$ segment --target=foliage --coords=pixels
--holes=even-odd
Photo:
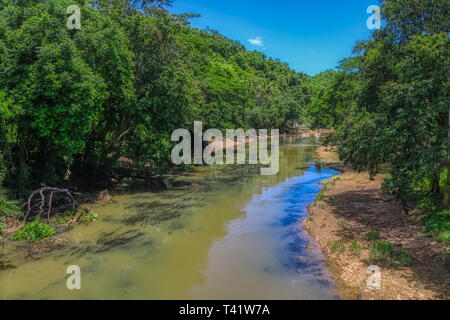
[[[26,223],[23,227],[13,234],[12,239],[15,240],[19,240],[36,241],[44,239],[53,236],[55,233],[55,229],[51,226],[47,224],[40,222],[39,217],[30,223]]]
[[[447,206],[449,189],[448,180],[445,187],[440,186],[441,176],[450,165],[449,116],[450,94],[448,76],[450,69],[448,56],[450,43],[448,37],[449,25],[447,21],[448,8],[443,1],[430,0],[424,1],[383,0],[382,14],[387,26],[383,29],[375,32],[369,40],[357,44],[355,48],[356,56],[344,61],[342,77],[350,79],[349,86],[355,97],[348,100],[350,104],[345,110],[345,116],[333,115],[333,119],[337,120],[338,125],[333,141],[338,147],[340,158],[347,164],[360,171],[369,170],[372,175],[379,173],[382,167],[389,163],[389,174],[383,186],[385,191],[395,195],[404,200],[428,197],[442,200],[442,206]],[[331,102],[324,99],[325,108],[330,108],[336,115],[338,110]],[[348,87],[344,85],[335,87],[344,97]]]
[[[0,235],[2,235],[4,230],[6,227],[6,225],[4,223],[5,218],[4,216],[0,216]]]
[[[84,223],[89,224],[93,222],[97,221],[98,215],[98,214],[94,212],[90,209],[81,209],[85,211],[85,212],[80,219],[80,222]]]
[[[67,223],[75,217],[76,213],[75,211],[69,211],[60,216],[56,217],[56,222],[60,224],[65,224]]]
[[[221,129],[234,128],[278,128],[287,130],[306,121],[311,93],[311,86],[305,74],[295,72],[284,63],[271,59],[261,53],[247,51],[242,45],[227,38],[212,30],[198,30],[190,27],[187,19],[193,15],[171,15],[164,9],[173,2],[166,0],[58,0],[14,1],[0,0],[0,123],[5,130],[0,131],[0,182],[4,184],[12,196],[25,197],[40,185],[57,185],[67,179],[89,181],[88,185],[107,183],[122,165],[121,158],[130,159],[136,167],[149,167],[154,171],[161,173],[171,169],[170,152],[173,146],[170,138],[173,131],[179,128],[192,129],[194,120],[202,120],[205,126]],[[81,8],[82,24],[81,30],[68,30],[66,7],[75,3]]]
[[[0,217],[1,215],[8,216],[22,216],[23,214],[18,206],[17,207],[18,202],[16,201],[10,201],[0,197]]]
[[[437,241],[443,242],[449,244],[450,244],[450,209],[444,209],[446,210],[437,211],[426,214],[420,218],[425,222],[426,228],[427,233],[432,236],[436,236]]]
[[[41,185],[54,185],[70,181],[86,181],[86,185],[107,184],[123,165],[124,158],[137,167],[160,173],[173,169],[170,158],[172,132],[181,127],[192,131],[194,120],[201,120],[207,128],[277,128],[287,131],[297,127],[336,128],[332,141],[338,148],[340,159],[357,170],[368,170],[374,175],[389,167],[383,190],[405,200],[414,199],[423,206],[440,202],[440,207],[448,206],[450,191],[450,149],[448,115],[450,102],[449,75],[448,5],[442,0],[381,0],[382,12],[386,27],[373,33],[370,39],[356,44],[353,57],[342,60],[337,70],[329,70],[313,77],[293,70],[286,64],[255,51],[249,51],[241,44],[225,37],[215,30],[200,30],[190,27],[188,19],[196,15],[171,15],[166,10],[172,0],[60,0],[14,1],[0,0],[0,175],[0,194],[6,188],[11,198],[23,198]],[[66,8],[73,4],[80,6],[82,18],[82,30],[68,30]],[[325,188],[317,199],[324,200]]]
[[[356,108],[359,85],[359,76],[356,72],[352,72],[352,60],[343,60],[340,65],[338,72],[332,70],[324,72],[313,77],[311,81],[312,85],[312,98],[311,102],[308,106],[309,124],[312,128],[338,128],[350,112]]]

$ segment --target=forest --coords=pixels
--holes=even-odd
[[[402,200],[406,208],[414,206],[439,210],[448,207],[450,189],[449,32],[449,2],[445,0],[381,0],[383,28],[374,32],[370,39],[355,44],[353,56],[343,59],[337,68],[312,77],[291,69],[288,64],[253,51],[211,29],[199,30],[191,27],[189,21],[196,18],[195,14],[169,15],[170,0],[0,0],[0,211],[8,216],[21,210],[16,206],[41,186],[81,186],[100,189],[107,187],[126,158],[139,168],[150,168],[157,174],[174,170],[170,160],[172,132],[181,127],[192,131],[194,121],[202,121],[206,127],[222,129],[275,128],[288,133],[304,128],[335,130],[327,142],[337,146],[341,160],[354,169],[386,174],[384,190]],[[74,4],[81,8],[81,29],[67,29],[67,7]],[[448,225],[448,209],[439,219]]]

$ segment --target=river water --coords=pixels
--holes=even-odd
[[[12,256],[9,263],[15,267],[0,269],[0,298],[5,299],[336,299],[337,295],[334,283],[324,261],[324,256],[310,237],[302,228],[301,221],[308,216],[307,206],[313,202],[322,187],[317,183],[338,174],[335,170],[319,168],[314,161],[315,138],[303,139],[287,138],[280,149],[280,170],[277,176],[260,176],[259,168],[250,166],[208,167],[186,175],[176,177],[170,190],[157,192],[138,192],[114,195],[112,202],[94,207],[99,216],[98,221],[89,225],[78,225],[63,235],[71,241],[68,248],[54,251],[42,258],[32,261]],[[75,264],[81,268],[81,290],[67,290],[66,285],[66,268]]]

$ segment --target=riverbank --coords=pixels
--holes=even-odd
[[[336,279],[341,297],[345,299],[386,300],[450,299],[450,269],[448,263],[450,251],[449,246],[435,241],[432,237],[427,237],[420,217],[421,213],[417,210],[412,211],[409,215],[405,215],[401,203],[382,193],[381,188],[383,177],[379,175],[372,181],[368,173],[358,173],[347,169],[342,175],[323,182],[324,188],[314,204],[309,207],[310,217],[304,221],[305,228],[317,242],[328,259],[330,268]],[[378,265],[381,269],[381,286],[380,290],[367,288],[367,280],[370,276],[367,271],[370,265]],[[338,160],[336,150],[319,147],[315,155],[320,162],[335,164]]]
[[[0,236],[0,244],[1,248],[0,255],[0,271],[8,268],[12,266],[7,263],[12,256],[19,257],[22,262],[39,259],[56,250],[60,250],[68,247],[71,243],[66,237],[66,233],[74,228],[77,223],[89,224],[96,221],[97,217],[96,213],[91,210],[92,206],[110,203],[112,198],[109,194],[107,189],[100,192],[75,194],[76,199],[81,205],[77,210],[71,211],[59,212],[48,219],[45,214],[40,214],[40,220],[44,223],[49,225],[55,232],[51,235],[35,240],[29,240],[23,239],[19,241],[13,240],[13,235],[26,225],[23,217],[14,216],[6,217],[3,222],[4,227]],[[39,226],[31,232],[39,232]]]

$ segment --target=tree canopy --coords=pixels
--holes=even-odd
[[[171,134],[177,128],[193,129],[194,120],[203,121],[206,126],[223,130],[229,128],[279,128],[287,130],[294,125],[307,122],[307,108],[312,90],[307,75],[293,71],[287,64],[271,59],[261,53],[248,51],[242,45],[223,36],[215,30],[199,30],[190,27],[187,19],[193,15],[171,15],[165,9],[173,1],[161,0],[75,0],[56,0],[18,1],[0,0],[0,120],[2,127],[0,139],[1,160],[0,177],[13,196],[24,196],[36,186],[57,184],[68,180],[85,179],[107,183],[124,157],[137,166],[148,167],[159,173],[170,169]],[[68,29],[66,23],[68,18],[67,7],[74,4],[80,7],[81,15],[81,29]]]

